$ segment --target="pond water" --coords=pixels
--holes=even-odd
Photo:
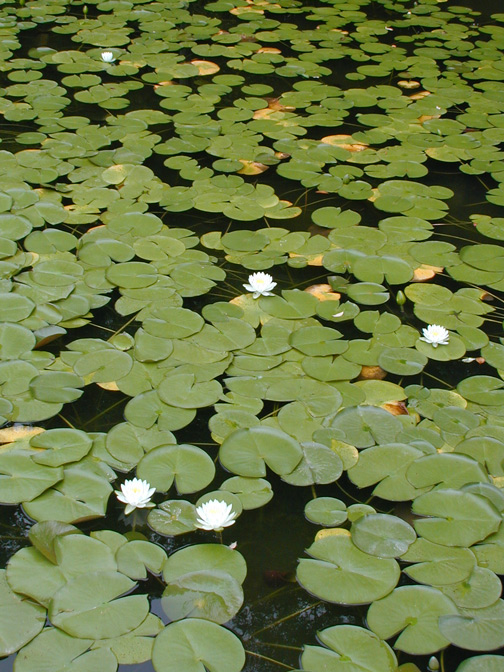
[[[504,572],[504,254],[504,87],[504,14],[500,3],[374,0],[99,1],[35,0],[2,3],[0,9],[1,109],[0,254],[0,456],[1,550],[0,671],[159,672],[424,672],[504,672],[504,604],[500,577]],[[134,490],[133,478],[147,482],[144,493]]]

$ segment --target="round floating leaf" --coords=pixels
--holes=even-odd
[[[450,334],[448,345],[434,346],[419,339],[415,346],[417,350],[425,355],[430,359],[438,361],[447,361],[460,359],[466,353],[466,347],[462,339],[457,334]]]
[[[380,354],[378,358],[378,364],[384,370],[397,375],[414,375],[420,373],[424,368],[428,361],[428,359],[426,355],[411,348],[385,348]]]
[[[68,462],[76,462],[83,458],[91,450],[92,444],[92,440],[86,433],[79,430],[67,428],[59,428],[57,429],[51,429],[37,435],[30,440],[30,446],[41,451],[32,458],[36,463],[54,467],[60,466]]]
[[[431,455],[427,455],[418,459],[410,465],[406,473],[407,478],[412,485],[418,488],[430,487],[436,485],[440,485],[447,488],[459,488],[468,483],[488,482],[488,475],[478,462],[465,456],[454,453],[437,453]]]
[[[58,537],[73,534],[82,534],[78,528],[72,525],[68,525],[57,521],[48,521],[41,523],[37,523],[32,526],[29,533],[30,540],[34,547],[45,557],[55,564],[57,564],[57,559],[55,551],[55,543]]]
[[[492,605],[481,609],[459,609],[460,613],[442,616],[439,621],[439,628],[442,634],[453,644],[463,649],[482,651],[491,651],[504,646],[504,600],[500,599]]]
[[[44,607],[21,598],[11,590],[5,576],[5,570],[0,570],[0,629],[2,634],[0,640],[0,655],[7,656],[17,651],[35,637],[43,629],[46,619],[46,611]]]
[[[362,552],[351,541],[350,535],[346,533],[325,537],[315,541],[307,551],[314,559],[301,559],[297,569],[297,577],[300,584],[311,593],[330,602],[346,604],[364,604],[384,596],[394,589],[400,576],[400,570],[396,560],[389,558],[377,558]]]
[[[490,654],[488,655],[482,655],[469,658],[463,661],[457,668],[456,672],[504,672],[504,656],[494,655]]]
[[[428,492],[420,496],[414,501],[412,508],[414,514],[431,517],[416,520],[414,525],[417,534],[433,542],[451,546],[469,546],[483,539],[498,529],[501,522],[501,517],[491,503],[482,497],[466,492],[449,489]]]
[[[153,649],[152,662],[156,672],[206,672],[241,672],[245,662],[245,654],[241,642],[233,633],[214,623],[201,619],[185,619],[181,621],[169,624],[156,638]]]
[[[494,572],[487,568],[476,566],[469,577],[463,581],[459,583],[449,585],[442,588],[442,592],[453,600],[456,605],[461,608],[478,609],[487,607],[495,603],[500,597],[502,590],[502,585],[500,579]]]
[[[93,649],[101,648],[110,649],[115,656],[119,664],[128,665],[133,665],[146,662],[151,660],[154,638],[163,628],[162,620],[150,613],[143,623],[137,628],[126,634],[116,638],[96,640],[92,646]]]
[[[305,505],[304,513],[307,519],[312,522],[318,524],[328,527],[335,527],[342,524],[347,518],[346,504],[338,499],[330,497],[319,497],[310,501]]]
[[[167,557],[166,553],[159,545],[142,540],[132,540],[118,549],[116,554],[117,566],[120,572],[133,579],[142,579],[147,578],[147,569],[156,575],[160,574]]]
[[[240,476],[258,478],[266,476],[266,466],[279,475],[289,474],[294,470],[303,457],[303,452],[298,442],[283,431],[265,426],[237,430],[226,438],[220,448],[219,459],[224,468]]]
[[[244,509],[248,510],[262,507],[272,499],[273,495],[273,491],[270,483],[266,480],[262,478],[247,478],[236,476],[228,479],[221,484],[220,489],[228,491],[236,495],[240,500]]]
[[[179,494],[192,493],[203,489],[214,479],[215,469],[212,459],[200,448],[187,444],[173,446],[161,446],[150,451],[141,459],[137,467],[137,477],[145,480],[158,491],[167,493],[174,480]]]
[[[49,608],[49,617],[52,623],[60,629],[75,637],[97,639],[116,637],[133,630],[146,618],[149,611],[147,595],[137,595],[125,597],[119,597],[130,591],[135,586],[134,582],[119,572],[103,571],[84,574],[69,581],[56,592]]]
[[[204,320],[199,314],[187,309],[176,307],[156,307],[143,322],[144,329],[151,335],[166,339],[179,338],[185,338],[200,331],[204,324]]]
[[[456,584],[465,580],[471,575],[476,562],[474,555],[469,549],[453,547],[433,543],[423,538],[417,538],[400,560],[415,563],[402,570],[416,582],[438,586]]]
[[[458,393],[468,400],[483,405],[490,405],[499,406],[504,404],[504,389],[504,381],[500,379],[489,376],[473,376],[461,381],[457,386]]]
[[[425,655],[433,653],[447,646],[449,642],[441,633],[438,623],[446,614],[453,615],[457,613],[457,609],[453,602],[438,590],[427,586],[403,586],[394,590],[391,594],[375,602],[369,607],[367,615],[367,622],[370,628],[382,639],[387,639],[401,632],[393,647],[413,655]]]
[[[409,524],[396,516],[384,514],[370,514],[359,519],[353,523],[351,531],[354,544],[364,552],[380,557],[398,557],[403,555],[416,538],[415,532]]]
[[[348,286],[348,294],[349,298],[358,303],[366,305],[379,305],[387,302],[390,297],[390,295],[383,285],[371,282],[362,282]]]
[[[150,511],[147,520],[148,524],[158,533],[165,536],[173,536],[189,532],[194,530],[197,518],[195,508],[193,504],[185,500],[167,500],[154,509]]]
[[[318,672],[330,669],[336,671],[346,669],[350,672],[356,671],[363,672],[394,672],[397,668],[397,659],[391,648],[373,633],[362,627],[351,625],[337,625],[323,630],[317,633],[318,640],[328,648],[323,648],[316,646],[305,646],[301,658],[303,669]]]
[[[219,569],[204,569],[187,573],[172,579],[168,582],[161,599],[162,608],[170,620],[174,621],[189,617],[203,618],[218,623],[224,623],[231,619],[239,610],[243,602],[243,592],[240,585],[233,576]]]
[[[247,566],[242,554],[226,546],[219,544],[199,544],[183,548],[170,555],[163,568],[163,578],[167,583],[174,580],[188,572],[193,572],[207,569],[212,570],[221,570],[233,576],[239,584],[244,582],[247,572]]]
[[[289,341],[292,346],[304,354],[311,356],[319,356],[340,354],[347,349],[347,342],[339,340],[342,335],[340,331],[326,327],[314,327],[305,327],[297,330],[291,334]]]
[[[85,377],[97,383],[102,383],[115,381],[121,379],[129,373],[133,365],[133,359],[128,353],[118,350],[110,348],[89,352],[80,356],[75,362],[73,366],[75,372],[78,376]]]
[[[344,408],[340,413],[338,413],[331,426],[344,434],[343,439],[350,444],[360,448],[364,448],[381,443],[387,443],[395,438],[401,429],[401,426],[398,420],[388,412],[379,408],[366,406]]]
[[[189,409],[205,407],[214,404],[220,399],[222,392],[222,387],[218,381],[214,380],[206,382],[197,382],[194,374],[177,374],[166,377],[159,386],[158,391],[161,400],[167,404],[172,406]]]
[[[112,488],[106,475],[100,467],[92,462],[83,461],[78,463],[72,463],[64,469],[64,479],[54,488],[50,488],[37,498],[23,504],[24,509],[29,516],[38,521],[55,520],[71,523],[87,520],[105,515],[107,504]]]
[[[0,310],[0,319],[3,322],[10,322],[14,323],[22,320],[28,317],[33,311],[35,307],[35,303],[30,299],[21,295],[17,295],[12,293],[1,293],[0,296],[1,301]],[[11,253],[15,254],[16,250],[14,243],[14,249]]]
[[[9,323],[0,324],[0,349],[2,360],[8,360],[17,359],[25,353],[30,352],[35,345],[36,341],[35,335],[28,329],[20,325]]]
[[[301,319],[312,316],[316,311],[316,307],[318,300],[310,294],[299,290],[283,290],[282,297],[278,296],[263,297],[259,299],[259,307],[265,312],[275,317],[283,319]]]
[[[36,464],[32,459],[33,451],[13,450],[0,455],[0,501],[5,504],[17,504],[32,500],[63,478],[63,470],[59,467],[53,467]]]
[[[155,268],[149,264],[141,262],[126,262],[116,264],[108,268],[105,273],[107,280],[111,283],[121,288],[140,288],[149,287],[157,281],[158,274]]]
[[[412,446],[400,443],[391,443],[371,447],[360,452],[358,462],[348,470],[348,475],[351,481],[361,488],[378,483],[373,491],[374,495],[379,496],[391,501],[406,501],[412,499],[423,491],[413,486],[406,477],[407,468],[416,460],[424,455],[422,451]]]
[[[104,672],[115,672],[117,668],[117,659],[109,648],[89,650],[93,640],[89,639],[72,637],[57,628],[46,628],[41,633],[19,652],[16,658],[16,672],[31,672],[35,669],[45,672],[68,669],[70,665],[75,672],[94,672],[98,669]]]
[[[83,391],[75,388],[84,386],[84,381],[78,376],[69,372],[60,371],[44,371],[41,375],[37,376],[30,381],[29,389],[35,398],[41,401],[56,403],[70,403],[82,397]]]
[[[329,448],[322,444],[314,442],[303,442],[301,446],[303,453],[303,457],[294,470],[291,473],[281,476],[284,481],[293,485],[303,486],[315,484],[326,484],[331,483],[339,479],[343,471],[343,463],[340,457]]]

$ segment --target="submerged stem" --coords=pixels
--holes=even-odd
[[[318,600],[318,601],[292,613],[252,633],[249,637],[253,637],[263,632],[291,619],[320,604],[322,604],[323,600]]]
[[[273,663],[289,670],[295,670],[296,668],[281,662],[274,659],[257,653],[252,651],[246,650],[244,651],[248,654]]]

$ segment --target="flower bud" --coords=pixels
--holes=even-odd
[[[396,298],[395,298],[397,305],[402,306],[404,305],[406,301],[406,297],[403,291],[402,290],[398,290],[396,294]]]
[[[88,6],[86,5],[84,5],[82,9],[82,12],[84,16],[87,16],[88,12]]]
[[[436,672],[438,671],[440,666],[438,660],[435,656],[431,656],[428,662],[428,669],[432,672]]]

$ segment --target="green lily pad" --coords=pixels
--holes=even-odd
[[[167,500],[154,509],[149,512],[147,522],[158,533],[165,536],[174,536],[192,531],[194,530],[197,518],[195,508],[193,504],[185,500]]]
[[[346,505],[341,500],[331,497],[319,497],[309,501],[306,505],[304,511],[305,517],[311,522],[328,527],[335,527],[341,525],[347,518]]]
[[[455,453],[436,453],[418,459],[410,465],[406,473],[407,478],[414,487],[421,488],[435,486],[449,488],[458,488],[469,483],[488,482],[488,476],[484,469],[474,460]]]
[[[57,558],[55,550],[56,541],[59,537],[71,534],[83,534],[77,527],[56,521],[46,521],[41,523],[37,523],[32,526],[29,533],[30,540],[33,545],[42,555],[55,564],[57,564]]]
[[[149,542],[141,540],[132,540],[118,549],[116,554],[117,566],[119,571],[132,579],[142,579],[147,578],[147,569],[154,574],[160,574],[166,560],[167,556],[165,552],[161,547]]]
[[[58,628],[75,637],[99,639],[119,636],[136,628],[147,616],[149,609],[147,596],[137,595],[125,597],[119,597],[131,590],[135,583],[119,572],[104,571],[84,574],[69,581],[56,592],[49,608],[49,618]]]
[[[504,656],[488,654],[486,655],[481,655],[469,658],[463,661],[457,668],[456,672],[502,672],[504,669]]]
[[[439,628],[441,632],[450,642],[463,649],[482,651],[490,651],[502,647],[504,643],[504,632],[502,626],[504,618],[504,601],[500,598],[493,605],[479,609],[460,609],[459,613],[442,616],[439,621]]]
[[[424,538],[417,538],[400,560],[415,563],[406,567],[403,571],[414,580],[421,583],[437,586],[450,585],[465,581],[471,574],[475,566],[475,556],[469,549],[443,545],[434,543]]]
[[[78,430],[67,428],[62,428],[58,429],[51,429],[37,435],[30,440],[30,446],[41,451],[37,454],[33,455],[32,459],[39,464],[55,467],[58,467],[69,462],[77,462],[85,456],[91,450],[92,444],[91,438],[84,432]]]
[[[198,491],[204,488],[213,480],[215,473],[214,461],[201,449],[190,444],[159,446],[145,454],[137,466],[137,476],[146,481],[159,492],[167,492],[174,481],[179,494],[185,494]]]
[[[310,441],[301,443],[301,448],[303,452],[303,456],[294,470],[288,474],[282,475],[282,480],[292,485],[304,486],[315,484],[326,484],[331,483],[339,479],[343,471],[343,463],[340,457],[329,448],[320,443]]]
[[[404,555],[416,538],[415,530],[405,521],[395,516],[384,514],[371,514],[358,519],[353,524],[351,530],[353,543],[363,551],[372,555],[380,557],[398,557]]]
[[[457,614],[457,609],[454,603],[437,589],[426,586],[402,586],[380,600],[376,601],[369,607],[367,615],[367,622],[372,631],[384,640],[401,633],[395,642],[394,648],[415,655],[425,655],[433,653],[447,646],[449,642],[441,632],[438,623],[443,617]]]
[[[239,639],[230,631],[214,623],[201,619],[188,618],[181,621],[169,624],[156,638],[153,649],[152,662],[156,672],[176,672],[182,669],[187,672],[240,672],[245,662],[245,653]]]
[[[353,625],[337,625],[318,632],[317,637],[326,648],[315,646],[305,646],[301,658],[303,669],[315,672],[321,672],[329,668],[337,672],[346,668],[350,672],[394,672],[397,668],[397,659],[391,648],[373,633],[366,629]]]
[[[154,638],[163,628],[163,623],[159,618],[150,613],[144,621],[138,627],[126,634],[119,637],[108,639],[96,640],[92,646],[93,649],[101,648],[110,649],[116,658],[119,664],[129,665],[133,665],[150,661],[154,642]]]
[[[499,578],[494,572],[487,568],[476,566],[469,577],[460,583],[452,584],[443,587],[442,592],[453,600],[456,605],[461,608],[478,609],[490,606],[498,600],[501,594],[502,588],[501,582]]]
[[[117,668],[117,660],[110,649],[89,650],[94,639],[77,638],[70,636],[57,628],[45,628],[41,633],[19,652],[16,658],[16,666],[17,672],[29,672],[34,669],[45,670],[63,670],[70,665],[80,672],[92,672],[98,668],[104,672],[115,672]]]
[[[174,621],[189,617],[203,618],[216,623],[223,623],[228,621],[238,612],[243,602],[243,592],[240,585],[236,579],[226,572],[219,569],[203,569],[195,571],[188,571],[177,577],[169,580],[161,598],[161,607],[170,620]]]
[[[416,520],[414,526],[417,534],[435,543],[439,543],[449,546],[469,546],[483,539],[499,528],[501,517],[487,499],[469,493],[451,489],[443,489],[426,493],[418,497],[414,502],[412,508],[413,512],[419,515],[428,517]]]
[[[389,372],[399,375],[414,375],[420,373],[426,365],[428,360],[425,354],[410,348],[385,348],[378,357],[378,363],[380,367]]]
[[[7,656],[17,651],[35,637],[43,629],[46,618],[46,611],[42,606],[23,599],[12,591],[5,577],[5,570],[1,570],[0,575],[1,615],[2,613],[1,625],[2,637],[0,643],[0,651],[2,656]]]
[[[64,476],[63,480],[34,499],[23,503],[24,509],[29,516],[38,521],[57,520],[68,523],[72,523],[104,516],[106,511],[108,499],[112,490],[110,483],[102,469],[91,462],[72,463],[64,469]]]
[[[373,557],[359,550],[353,543],[348,533],[325,537],[315,541],[307,551],[314,559],[301,559],[297,569],[297,577],[300,584],[311,593],[327,601],[343,604],[362,604],[370,602],[391,592],[396,585],[400,574],[399,566],[394,559]]]
[[[236,495],[241,502],[244,510],[248,510],[262,507],[270,501],[273,496],[273,492],[271,484],[266,479],[260,478],[247,478],[236,476],[228,479],[221,484],[220,489],[228,491]]]
[[[39,465],[32,460],[33,451],[13,450],[0,455],[0,477],[1,489],[0,500],[5,504],[16,504],[31,501],[63,478],[63,470],[59,467]]]
[[[283,431],[265,426],[255,427],[237,430],[228,436],[224,441],[219,450],[219,460],[224,467],[239,476],[257,478],[266,477],[266,465],[276,473],[283,476],[292,472],[302,459],[303,453],[299,443]]]
[[[176,374],[169,377],[162,381],[158,388],[158,392],[160,397],[163,402],[169,405],[186,409],[197,408],[211,405],[218,401],[222,393],[222,388],[219,382],[215,380],[207,382],[197,382],[195,374]]]
[[[365,448],[382,443],[387,443],[395,438],[401,429],[399,421],[385,410],[379,408],[366,406],[344,408],[334,419],[331,426],[342,433],[343,440],[359,448]]]

